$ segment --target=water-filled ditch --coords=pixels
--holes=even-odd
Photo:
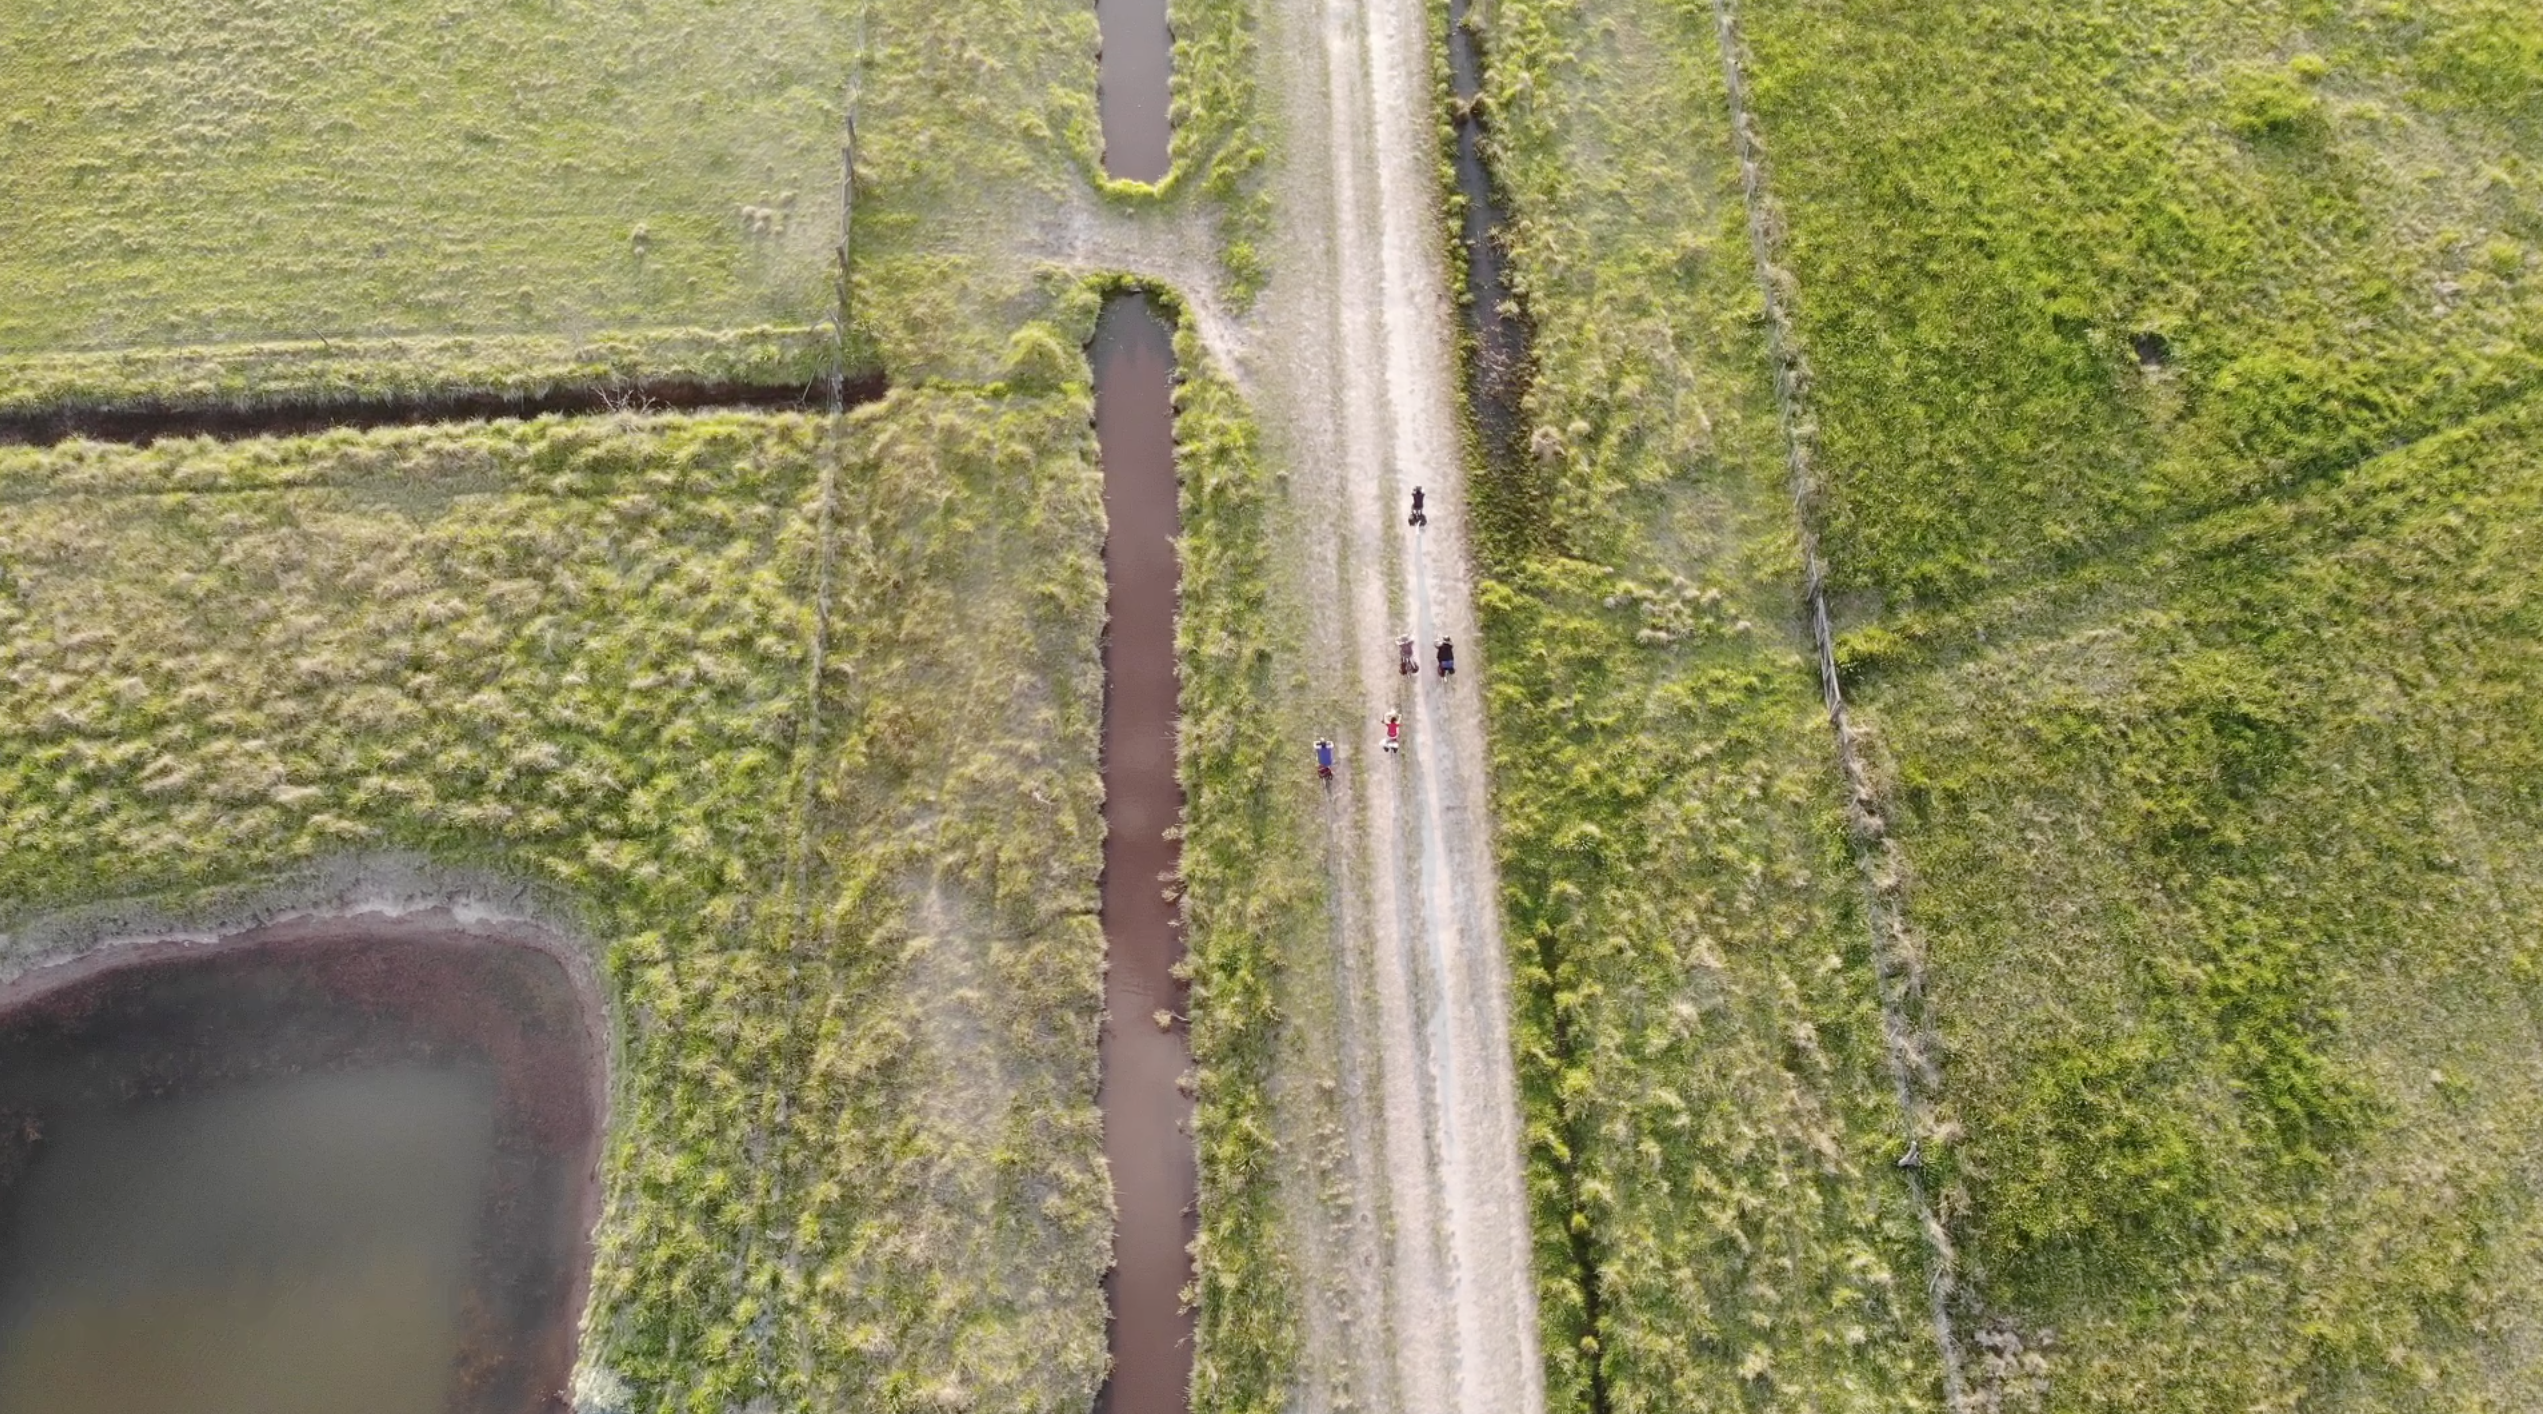
[[[579,977],[547,935],[458,924],[446,914],[301,921],[196,945],[144,944],[0,986],[0,1414],[523,1414],[551,1408],[570,1371],[587,1270],[604,1091],[601,1027]]]
[[[1470,23],[1471,0],[1450,0],[1447,44],[1456,109],[1454,177],[1464,204],[1461,235],[1466,261],[1469,328],[1473,343],[1469,400],[1486,459],[1504,469],[1519,463],[1521,415],[1529,363],[1529,333],[1512,300],[1498,235],[1504,223],[1481,147],[1482,129],[1478,111],[1483,75],[1483,56]]]
[[[1099,1101],[1117,1210],[1113,1268],[1107,1278],[1112,1369],[1097,1408],[1116,1414],[1180,1414],[1186,1407],[1195,1321],[1180,1297],[1192,1274],[1188,1246],[1197,1234],[1197,1164],[1190,1127],[1194,1103],[1180,1088],[1190,1064],[1184,985],[1172,972],[1183,951],[1178,905],[1168,892],[1180,855],[1171,834],[1183,804],[1176,762],[1178,683],[1174,637],[1179,582],[1177,485],[1172,437],[1172,347],[1169,331],[1142,295],[1108,301],[1092,349],[1107,518],[1108,627],[1103,652],[1107,684],[1102,745],[1106,827],[1101,905],[1108,955]]]
[[[1170,169],[1170,100],[1171,42],[1166,0],[1096,0],[1101,50],[1098,99],[1107,174],[1115,178],[1150,183],[1162,179]]]
[[[162,439],[205,436],[226,439],[314,434],[339,429],[368,429],[548,415],[587,416],[621,412],[665,412],[703,410],[803,410],[831,408],[834,400],[821,385],[780,385],[649,378],[621,384],[561,384],[537,391],[445,393],[399,398],[344,398],[244,407],[230,405],[79,407],[0,413],[0,445],[48,445],[75,439],[147,445]],[[877,400],[888,390],[880,373],[865,373],[839,382],[836,401],[850,406]]]

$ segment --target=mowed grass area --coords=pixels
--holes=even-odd
[[[1561,1412],[1930,1409],[1941,1386],[1924,1288],[1925,1256],[1906,1184],[1891,1167],[1905,1141],[1884,1063],[1860,881],[1846,847],[1840,777],[1799,611],[1800,560],[1717,57],[1690,7],[1665,0],[1501,0],[1486,26],[1488,154],[1511,209],[1509,256],[1536,333],[1526,464],[1488,470],[1477,492],[1488,578],[1482,589],[1504,905],[1513,960],[1550,1407]]]
[[[437,7],[184,0],[175,9],[111,3],[31,6],[0,16],[0,169],[13,198],[0,217],[0,278],[16,297],[0,315],[0,409],[75,403],[305,401],[663,378],[816,385],[841,360],[906,378],[994,379],[1010,335],[1064,296],[1019,239],[1091,193],[1099,165],[1093,11],[1004,0],[749,0],[701,9],[627,0]],[[1228,0],[1184,0],[1179,158],[1210,199],[1229,201],[1254,161],[1245,6]],[[845,343],[838,337],[850,114],[858,135],[857,207]]]
[[[607,418],[265,441],[0,450],[0,891],[14,920],[104,898],[185,900],[334,855],[398,849],[527,878],[575,902],[599,951],[624,1039],[581,1389],[592,1405],[633,1411],[917,1407],[1084,1410],[1101,1375],[1110,1207],[1092,1098],[1102,942],[1096,923],[1101,509],[1084,381],[1032,394],[905,391],[850,417]]]
[[[703,8],[625,0],[560,0],[494,5],[178,0],[170,4],[35,0],[0,16],[0,183],[12,194],[0,216],[0,353],[435,333],[472,334],[812,324],[833,311],[847,92],[857,37],[848,0],[749,0]]]
[[[1756,0],[1741,10],[1770,182],[1789,227],[1780,258],[1801,319],[1848,688],[1875,745],[1941,1045],[1945,1133],[1927,1149],[1965,1265],[1957,1317],[1982,1383],[2020,1406],[2068,1410],[2521,1408],[2538,1384],[2537,985],[2530,944],[2538,918],[2535,485],[2543,454],[2543,14],[2507,3],[2034,5]]]

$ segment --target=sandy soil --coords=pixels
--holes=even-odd
[[[1503,949],[1493,864],[1456,404],[1453,314],[1444,269],[1425,6],[1418,0],[1275,0],[1266,18],[1284,152],[1274,272],[1245,353],[1268,445],[1288,465],[1301,514],[1298,551],[1313,612],[1311,663],[1328,692],[1344,757],[1330,812],[1338,916],[1329,1045],[1340,1145],[1300,1255],[1309,1299],[1308,1407],[1526,1412],[1543,1408]],[[1442,682],[1431,669],[1430,645],[1443,634],[1457,641],[1460,677]],[[1381,717],[1401,711],[1408,741],[1402,758],[1383,756]],[[1400,677],[1393,640],[1406,632],[1421,644],[1422,675]],[[1430,494],[1428,529],[1405,524],[1413,485]]]

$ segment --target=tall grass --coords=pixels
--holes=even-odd
[[[947,390],[899,394],[842,422],[805,417],[615,418],[238,443],[0,452],[0,697],[15,728],[0,743],[0,894],[18,916],[108,897],[182,898],[336,852],[400,848],[534,879],[576,900],[599,947],[625,1043],[585,1347],[589,1388],[625,1390],[630,1410],[951,1406],[1083,1410],[1104,1368],[1100,1288],[1111,1221],[1093,1100],[1101,941],[1096,925],[1101,511],[1084,382],[1031,396]]]
[[[1693,41],[1699,6],[1508,3],[1491,6],[1487,28],[1486,151],[1509,202],[1512,280],[1536,331],[1524,465],[1488,467],[1476,500],[1495,530],[1480,601],[1493,671],[1489,702],[1504,892],[1520,997],[1518,1038],[1551,1404],[1556,1410],[1928,1409],[1938,1391],[1918,1229],[1894,1161],[1898,1123],[1882,1065],[1880,1017],[1834,760],[1799,609],[1798,551],[1715,53]]]

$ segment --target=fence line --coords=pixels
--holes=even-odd
[[[1931,1255],[1927,1291],[1948,1411],[1965,1414],[1968,1404],[1962,1359],[1951,1318],[1958,1299],[1956,1251],[1948,1231],[1937,1216],[1920,1168],[1925,1139],[1938,1137],[1932,1118],[1933,1094],[1938,1085],[1916,949],[1903,921],[1900,863],[1846,709],[1837,667],[1814,513],[1817,489],[1812,463],[1816,427],[1804,411],[1810,383],[1809,368],[1791,321],[1792,276],[1775,262],[1783,222],[1767,189],[1763,147],[1746,99],[1744,60],[1731,0],[1712,0],[1752,252],[1764,304],[1805,578],[1805,595],[1822,691],[1845,788],[1850,841],[1862,879],[1887,1061],[1896,1096],[1905,1151],[1898,1162]]]

